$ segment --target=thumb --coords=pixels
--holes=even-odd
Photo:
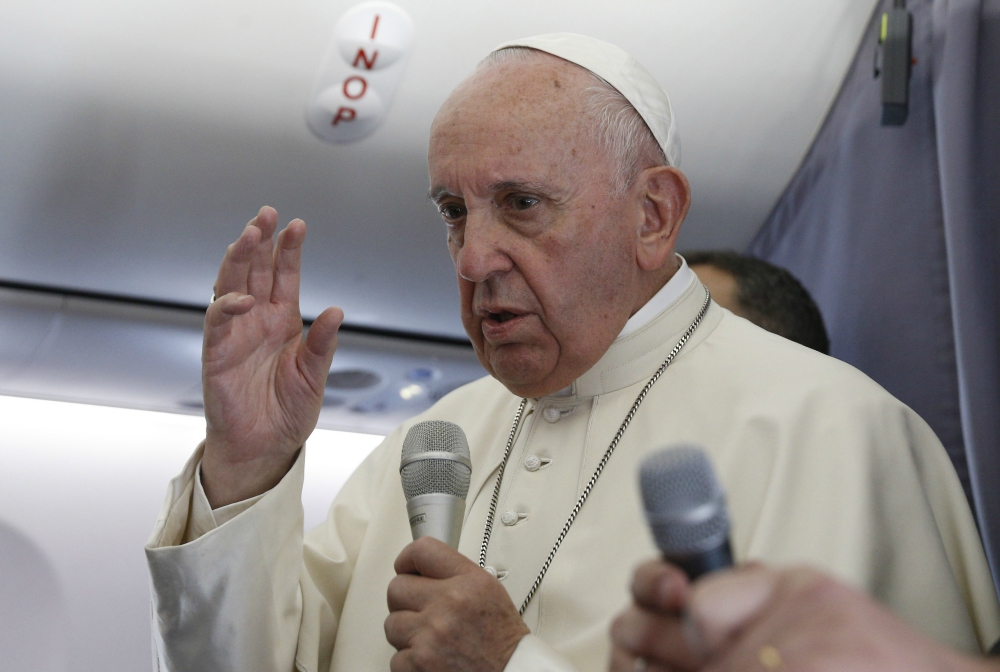
[[[693,588],[686,615],[685,634],[690,647],[704,658],[710,658],[723,645],[732,638],[760,613],[773,600],[779,581],[780,574],[761,565],[756,564],[738,569],[714,573],[697,582]]]
[[[427,578],[446,579],[479,567],[460,553],[446,544],[431,537],[422,537],[405,547],[396,560],[394,566],[397,574],[418,574]]]
[[[318,316],[310,327],[305,339],[299,346],[297,354],[297,361],[300,370],[314,389],[321,389],[325,382],[325,378],[329,370],[337,342],[337,334],[345,316],[340,308],[332,307],[326,309]]]

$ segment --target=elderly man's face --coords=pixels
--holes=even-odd
[[[638,272],[636,264],[636,231],[642,220],[642,199],[628,194],[612,199],[612,179],[617,166],[595,137],[593,121],[585,107],[585,89],[594,83],[584,70],[553,57],[545,56],[479,73],[452,93],[432,125],[429,155],[431,194],[447,226],[449,247],[458,275],[463,323],[485,368],[518,396],[544,396],[565,387],[596,363],[632,313]]]

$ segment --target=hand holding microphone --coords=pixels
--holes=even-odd
[[[392,670],[431,669],[443,672],[454,670],[501,671],[528,630],[500,582],[471,560],[457,551],[471,476],[470,452],[464,432],[455,424],[442,421],[426,421],[414,425],[408,432],[401,451],[400,476],[407,503],[406,510],[414,542],[405,547],[394,563],[397,575],[389,584],[387,596],[390,613],[384,624],[387,641],[397,649],[392,661]]]
[[[656,561],[644,564],[636,571],[632,588],[634,604],[613,621],[611,630],[612,644],[611,669],[620,672],[631,672],[642,669],[699,670],[702,657],[691,637],[691,623],[684,617],[691,593],[690,582],[705,574],[730,567],[732,563],[724,495],[705,452],[695,446],[678,446],[652,454],[641,463],[639,479],[645,511],[654,539],[666,562]]]
[[[1000,666],[959,654],[922,637],[862,592],[806,566],[775,570],[753,563],[732,570],[723,494],[706,455],[697,448],[681,447],[652,454],[641,466],[640,480],[646,515],[664,560],[645,563],[635,571],[632,587],[634,604],[617,618],[610,629],[613,647],[610,668],[616,672],[710,669],[719,672],[741,672],[745,670],[828,670],[832,672],[996,672]]]
[[[645,605],[646,622],[638,621],[612,633],[615,650],[611,669],[622,672],[709,669],[715,672],[822,670],[829,672],[1000,672],[998,658],[975,658],[945,647],[918,633],[864,593],[806,566],[776,570],[754,563],[708,575],[689,586],[681,571],[661,561],[646,563],[636,571],[633,589],[636,603]],[[685,609],[686,619],[679,639],[661,615],[671,609]],[[693,652],[690,666],[677,665],[677,650],[686,648]],[[684,594],[671,605],[663,601],[662,596]]]

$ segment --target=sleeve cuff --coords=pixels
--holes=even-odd
[[[301,499],[304,465],[302,453],[281,482],[236,516],[189,543],[179,543],[186,534],[184,529],[196,506],[205,506],[199,515],[214,525],[216,521],[206,502],[197,505],[195,486],[200,449],[169,487],[167,501],[145,552],[151,585],[154,657],[160,670],[212,670],[216,672],[270,672],[293,669],[303,607],[300,580],[303,569],[303,515]]]
[[[182,545],[192,542],[213,531],[248,510],[256,503],[279,487],[280,483],[271,490],[251,498],[212,510],[202,485],[200,468],[204,449],[204,442],[198,446],[181,473],[170,482],[165,500],[153,533],[147,544],[148,549]],[[304,446],[289,472],[282,480],[287,480],[292,473],[304,469]]]
[[[506,666],[503,672],[576,672],[575,668],[564,657],[557,653],[547,644],[535,635],[529,634],[522,638]]]
[[[182,539],[182,543],[188,543],[197,539],[229,521],[248,509],[261,499],[266,493],[261,494],[242,501],[223,506],[213,510],[204,491],[201,476],[201,461],[199,460],[194,475],[189,518]]]

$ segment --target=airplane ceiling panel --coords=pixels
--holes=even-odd
[[[427,131],[436,109],[450,91],[496,43],[521,35],[558,31],[586,33],[622,45],[647,66],[670,93],[680,128],[684,168],[694,188],[694,202],[682,239],[682,247],[741,247],[756,231],[804,155],[835,94],[873,8],[874,0],[740,2],[736,0],[573,1],[512,0],[500,3],[398,1],[413,20],[414,40],[396,97],[380,127],[370,137],[351,145],[328,145],[308,132],[304,110],[337,20],[355,2],[303,0],[7,0],[0,5],[0,201],[0,279],[205,305],[221,254],[261,204],[275,205],[284,221],[298,215],[309,223],[302,307],[308,317],[337,302],[353,324],[442,335],[463,336],[443,228],[425,196]]]

